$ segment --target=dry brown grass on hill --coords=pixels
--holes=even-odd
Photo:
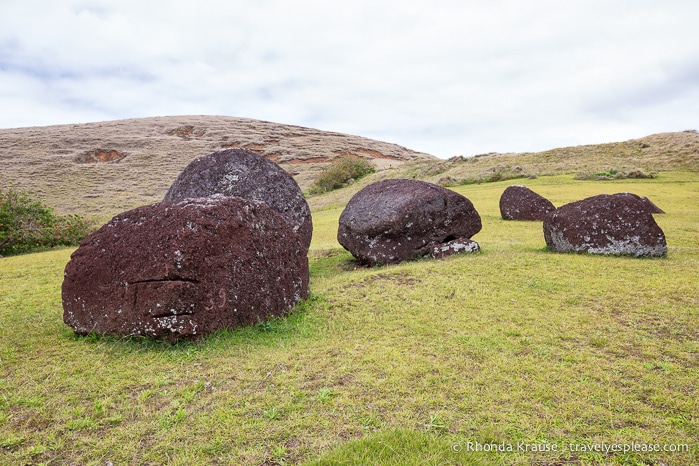
[[[62,213],[78,213],[101,220],[131,208],[159,201],[182,169],[193,159],[225,148],[242,147],[252,150],[276,162],[292,174],[303,189],[307,188],[325,165],[336,158],[348,155],[370,159],[380,169],[398,165],[415,159],[434,159],[430,155],[413,151],[397,145],[355,136],[243,118],[208,116],[174,116],[82,124],[0,130],[0,162],[2,169],[0,184],[14,183],[16,187],[30,190]]]
[[[490,153],[469,157],[457,156],[447,160],[435,159],[418,159],[387,170],[377,172],[342,190],[311,197],[309,201],[312,211],[343,205],[357,191],[368,184],[381,179],[402,177],[419,179],[445,186],[456,186],[464,184],[562,174],[576,175],[615,171],[632,172],[636,170],[646,173],[658,174],[667,171],[699,171],[699,133],[691,131],[658,134],[622,142],[559,148],[537,153]]]
[[[658,134],[622,142],[559,148],[537,153],[494,153],[443,160],[393,144],[355,136],[243,118],[208,116],[173,116],[70,125],[0,130],[0,186],[14,181],[16,187],[31,190],[59,213],[79,213],[98,221],[104,221],[127,209],[160,201],[177,175],[194,158],[225,148],[245,147],[271,159],[292,174],[303,190],[307,190],[326,165],[336,159],[347,155],[371,160],[378,172],[341,191],[312,197],[309,202],[314,209],[343,204],[362,186],[379,179],[400,177],[415,178],[447,186],[558,174],[586,175],[613,171],[653,173],[674,170],[699,171],[699,135],[695,130]]]
[[[614,170],[629,172],[637,170],[647,173],[675,170],[699,171],[699,134],[694,131],[679,132],[658,134],[622,142],[559,148],[537,153],[484,154],[472,157],[455,157],[445,161],[416,162],[414,172],[418,178],[444,185],[454,185],[510,178],[521,178],[561,174],[585,175]]]

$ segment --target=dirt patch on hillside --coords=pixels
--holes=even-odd
[[[113,149],[95,149],[83,153],[76,157],[75,161],[78,163],[115,163],[119,162],[125,158],[126,154]]]

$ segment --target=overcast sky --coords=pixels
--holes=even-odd
[[[572,145],[619,141],[660,132],[699,129],[699,3],[695,0],[584,0],[374,1],[188,0],[0,0],[0,128],[9,128],[186,114],[239,116],[348,133],[387,141],[442,157],[490,152],[523,152]]]

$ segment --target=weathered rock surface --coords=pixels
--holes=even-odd
[[[573,252],[612,255],[653,256],[663,256],[667,254],[667,247],[664,233],[654,220],[649,206],[636,195],[628,193],[621,193],[612,195],[599,195],[565,205],[548,214],[544,220],[543,228],[546,244],[550,250],[558,252]]]
[[[651,200],[644,196],[643,197],[632,194],[634,196],[638,197],[646,206],[648,212],[652,214],[665,214],[665,211],[660,208],[654,203]]]
[[[361,263],[368,265],[396,263],[425,256],[442,257],[459,252],[478,250],[478,245],[469,239],[481,230],[481,218],[469,200],[461,195],[437,185],[411,179],[389,179],[370,184],[355,194],[347,205],[339,220],[338,241]]]
[[[73,254],[66,267],[62,290],[64,321],[79,334],[91,333],[164,337],[172,340],[201,336],[222,327],[232,328],[263,321],[273,316],[283,315],[308,294],[309,272],[304,241],[281,215],[265,203],[234,197],[216,196],[164,202],[122,213],[87,238]]]
[[[549,200],[526,187],[521,185],[514,185],[506,188],[500,198],[499,205],[502,218],[506,220],[543,220],[546,215],[556,208]]]
[[[217,194],[228,196],[235,196],[257,201],[265,202],[282,214],[303,239],[307,250],[310,245],[312,234],[312,222],[310,210],[301,190],[293,177],[273,162],[246,149],[226,149],[193,160],[180,174],[165,195],[164,201],[189,198],[205,197]]]

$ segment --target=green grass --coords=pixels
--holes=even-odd
[[[574,181],[572,175],[462,186],[454,189],[470,198],[483,217],[483,230],[474,237],[483,250],[479,253],[370,269],[357,267],[334,239],[341,207],[314,212],[314,236],[310,254],[312,299],[297,308],[290,317],[235,331],[220,331],[199,342],[166,343],[137,338],[77,337],[62,322],[60,291],[62,272],[72,248],[0,259],[0,464],[300,464],[315,465],[598,464],[679,465],[699,463],[699,291],[699,174],[677,171],[642,180]],[[668,214],[654,216],[668,237],[669,256],[660,260],[547,253],[540,222],[510,222],[500,219],[497,200],[508,184],[523,183],[558,205],[595,194],[629,191],[648,197]],[[628,444],[689,444],[689,452],[613,452],[570,451],[569,444]],[[512,446],[515,452],[469,451],[469,446]],[[559,451],[530,451],[544,445],[556,445]]]

